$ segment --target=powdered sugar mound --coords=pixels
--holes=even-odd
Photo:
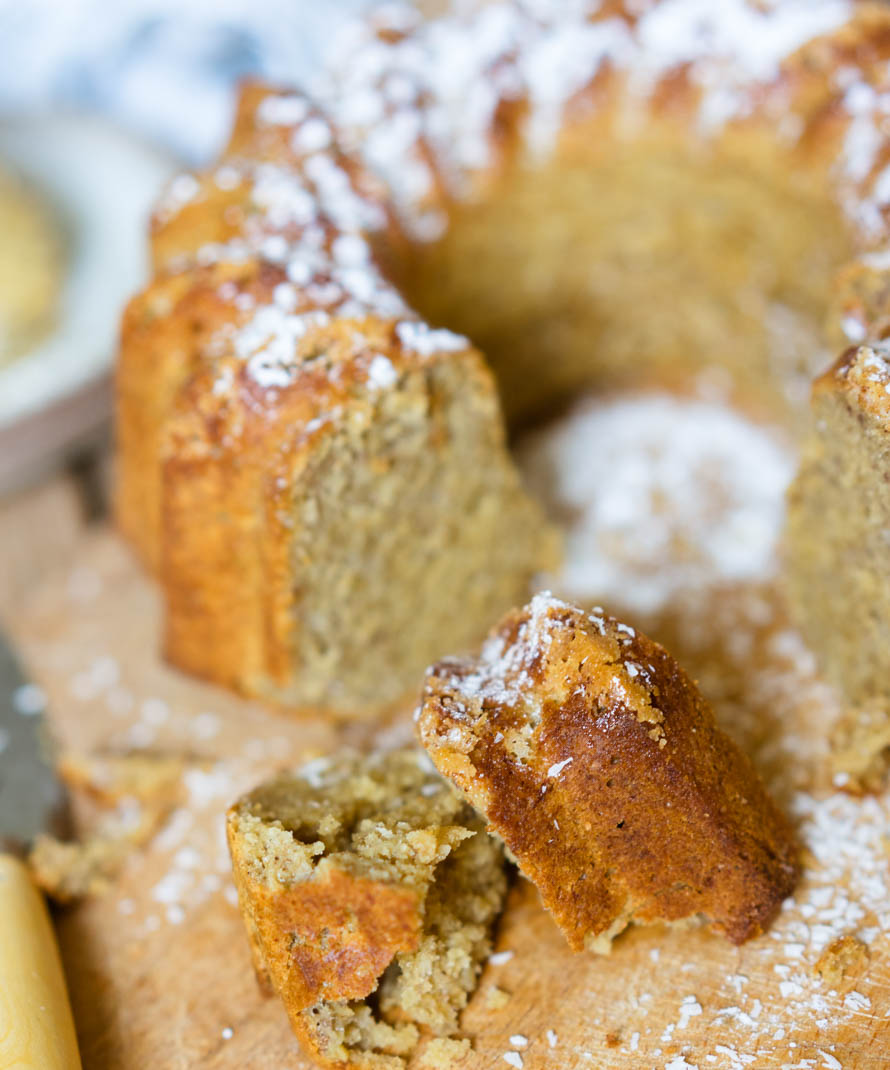
[[[571,600],[587,603],[594,600],[646,615],[664,608],[678,595],[704,590],[731,581],[759,579],[774,573],[776,544],[784,511],[784,492],[793,473],[793,455],[774,434],[721,405],[666,396],[651,395],[614,402],[585,399],[566,418],[526,440],[519,454],[530,484],[567,523],[565,564],[553,585]]]

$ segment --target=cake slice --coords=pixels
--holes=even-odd
[[[789,491],[786,536],[787,581],[793,617],[816,656],[820,668],[841,693],[846,706],[832,737],[834,768],[850,786],[871,791],[882,786],[890,756],[890,582],[886,568],[890,528],[890,343],[877,342],[849,348],[813,385],[811,430],[804,444],[798,474]]]
[[[890,585],[886,567],[890,528],[890,392],[890,344],[878,343],[850,348],[814,385],[812,429],[804,446],[799,472],[788,494],[787,557],[789,587],[796,621],[819,659],[820,666],[851,704],[869,703],[879,698],[890,704]]]
[[[294,1029],[307,1052],[324,1065],[396,1070],[413,1051],[422,1034],[453,1035],[490,947],[490,934],[507,892],[503,848],[485,832],[482,820],[420,752],[411,750],[371,758],[350,754],[309,764],[300,771],[262,785],[230,809],[227,828],[236,886],[259,978],[282,998]]]
[[[545,593],[504,617],[475,657],[446,658],[429,670],[417,719],[420,738],[439,769],[456,783],[504,842],[575,950],[609,950],[611,939],[632,922],[679,921],[703,915],[715,929],[737,944],[763,931],[793,889],[798,869],[790,829],[771,801],[746,756],[716,727],[712,711],[678,664],[663,647],[597,609],[588,614]]]
[[[312,141],[326,125],[305,98],[252,88],[245,91],[231,148],[218,167],[173,181],[155,216],[152,245],[158,276],[126,309],[116,373],[119,525],[164,588],[164,654],[180,670],[300,713],[370,720],[413,701],[424,667],[441,653],[477,642],[497,615],[529,594],[533,575],[556,564],[558,538],[524,488],[510,455],[494,377],[480,353],[461,335],[427,326],[406,304],[389,278],[379,239],[388,217],[359,166]],[[267,122],[269,114],[294,116],[292,123]]]

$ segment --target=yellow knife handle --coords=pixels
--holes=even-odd
[[[23,863],[12,855],[0,854],[0,1070],[80,1070],[81,1066],[73,1021],[58,949],[44,900],[33,884]]]

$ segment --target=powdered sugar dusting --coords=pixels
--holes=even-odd
[[[437,352],[460,351],[469,347],[470,343],[465,337],[445,329],[432,329],[420,320],[407,320],[397,324],[396,333],[405,349],[425,357],[431,356]]]
[[[252,319],[234,336],[234,347],[236,355],[245,360],[248,373],[257,384],[264,388],[286,387],[292,382],[298,342],[310,329],[326,325],[330,318],[326,313],[316,310],[300,315],[287,313],[275,305],[261,307]]]
[[[398,378],[398,374],[390,359],[381,354],[376,354],[372,359],[368,369],[368,382],[376,389],[384,389],[394,385]]]
[[[230,160],[208,181],[225,190],[243,190],[245,206],[238,229],[225,243],[205,243],[194,254],[198,264],[208,266],[223,261],[241,263],[258,256],[280,267],[290,282],[275,285],[270,303],[259,303],[233,283],[222,284],[218,295],[246,315],[235,331],[228,322],[208,345],[209,356],[231,352],[244,365],[248,379],[267,391],[285,388],[298,376],[304,361],[298,343],[308,332],[327,325],[332,318],[405,317],[410,313],[397,291],[383,276],[372,253],[368,237],[387,221],[377,195],[371,196],[361,186],[360,178],[334,147],[331,126],[307,99],[295,93],[264,96],[257,109],[256,124],[287,126],[293,158],[273,161]],[[183,205],[213,192],[204,189],[194,176],[180,176],[155,215],[166,224]],[[223,361],[213,393],[221,397],[229,393],[238,379]],[[388,377],[379,361],[369,386],[379,390]],[[447,331],[438,338],[445,346]]]
[[[717,6],[706,0],[645,0],[604,8],[598,1],[506,0],[486,5],[456,5],[448,15],[424,21],[407,5],[389,4],[346,32],[313,90],[324,111],[295,91],[269,95],[258,104],[257,127],[285,127],[293,160],[250,164],[233,159],[216,171],[215,184],[226,190],[247,184],[253,206],[242,233],[224,243],[203,246],[197,262],[245,261],[257,253],[283,266],[307,303],[287,311],[302,314],[316,308],[343,319],[365,315],[409,318],[402,299],[375,266],[366,235],[386,225],[385,203],[394,209],[418,240],[436,240],[448,225],[447,196],[472,197],[477,173],[495,164],[502,145],[495,135],[502,105],[519,104],[524,142],[532,156],[551,152],[571,101],[606,69],[626,73],[625,107],[643,106],[665,77],[680,72],[700,91],[699,120],[706,133],[749,113],[765,87],[778,85],[784,62],[808,42],[845,24],[855,9],[849,0],[728,0]],[[842,206],[873,248],[885,240],[884,213],[890,209],[890,169],[878,167],[890,130],[890,76],[848,63],[837,70],[829,90],[848,119],[836,172]],[[267,389],[281,389],[298,374],[299,357],[286,364],[279,352],[273,361],[252,361],[247,375]],[[463,345],[448,333],[412,323],[405,332],[404,348],[422,355]],[[201,194],[194,176],[179,176],[158,210],[164,220]],[[796,137],[787,99],[782,97],[781,138]],[[846,317],[854,334],[864,328]]]
[[[309,113],[310,105],[307,99],[299,94],[285,95],[270,94],[261,101],[257,109],[257,118],[260,123],[272,125],[294,125],[303,121]]]
[[[492,635],[484,643],[472,671],[467,671],[467,663],[460,659],[454,659],[453,666],[456,671],[451,679],[457,694],[471,702],[488,702],[509,705],[519,702],[523,692],[533,686],[531,672],[534,665],[552,644],[554,628],[559,626],[553,615],[572,611],[572,607],[546,592],[540,592],[533,597],[519,626],[515,637],[511,640],[501,634]],[[437,668],[437,672],[447,674],[449,662],[446,658]]]
[[[730,94],[740,107],[728,112],[725,117],[745,112],[742,95],[754,84],[769,82],[777,77],[784,61],[808,41],[837,28],[849,19],[852,6],[845,0],[829,0],[814,3],[809,0],[787,0],[755,5],[745,0],[726,0],[718,5],[706,0],[662,0],[652,6],[640,21],[637,34],[644,68],[658,75],[685,64],[693,64],[695,79],[710,93],[725,97]],[[705,114],[717,112],[714,101],[703,104]]]
[[[876,82],[868,80],[856,68],[842,67],[835,77],[849,121],[837,169],[842,191],[842,203],[847,215],[858,228],[867,241],[873,242],[876,238],[886,240],[886,227],[882,211],[890,205],[890,181],[886,169],[875,172],[876,166],[884,154],[883,150],[890,137],[890,73],[885,69],[870,75]]]
[[[532,153],[544,154],[553,149],[566,109],[574,97],[607,69],[629,72],[633,91],[644,100],[667,74],[683,68],[701,93],[700,116],[704,130],[749,113],[759,87],[776,81],[786,59],[809,41],[842,26],[853,12],[849,0],[726,0],[718,6],[709,0],[663,0],[659,3],[628,3],[625,11],[602,7],[598,0],[559,3],[552,0],[476,5],[421,24],[406,5],[387,5],[376,18],[351,27],[338,44],[314,90],[332,116],[345,145],[386,182],[405,221],[419,239],[437,238],[446,224],[436,203],[438,181],[443,180],[458,197],[472,189],[472,174],[493,164],[498,148],[492,134],[501,102],[525,102],[529,106],[523,134]]]
[[[520,56],[518,67],[522,82],[533,104],[526,134],[531,150],[540,156],[553,148],[566,104],[578,92],[591,82],[605,62],[621,67],[632,61],[636,51],[630,29],[622,19],[614,18],[594,23],[584,21],[553,22],[546,34],[532,35]]]
[[[306,359],[299,343],[306,336],[337,319],[374,317],[397,320],[394,332],[404,351],[422,358],[467,348],[468,340],[445,329],[433,329],[413,317],[401,297],[379,269],[367,236],[385,219],[375,198],[363,195],[357,180],[333,151],[330,125],[299,95],[272,95],[262,99],[256,116],[259,123],[291,126],[290,142],[300,164],[236,161],[227,168],[233,172],[232,187],[244,186],[250,207],[239,233],[224,244],[206,244],[197,251],[197,261],[205,266],[222,260],[243,261],[257,254],[281,267],[289,281],[275,286],[269,304],[259,304],[233,284],[225,284],[218,293],[248,315],[235,331],[228,322],[208,345],[209,354],[232,352],[245,368],[248,379],[262,389],[273,391],[286,388],[298,377]],[[368,388],[375,392],[396,384],[399,374],[388,357],[378,354],[371,356],[367,371]],[[229,393],[238,380],[225,360],[219,366],[214,393],[221,397]],[[197,189],[188,188],[189,197],[198,196]]]
[[[195,176],[189,173],[181,173],[173,178],[169,183],[155,206],[155,215],[162,218],[170,217],[192,201],[199,193],[200,185]]]

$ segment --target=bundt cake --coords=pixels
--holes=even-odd
[[[403,750],[372,758],[346,754],[312,762],[294,775],[283,776],[260,787],[233,806],[228,815],[228,836],[239,899],[260,980],[280,995],[303,1047],[322,1065],[396,1070],[416,1046],[421,1033],[452,1035],[490,948],[490,932],[507,892],[503,848],[485,832],[482,820],[436,771],[423,752]]]
[[[841,345],[871,339],[886,316],[890,209],[890,9],[869,0],[578,0],[506,0],[464,4],[428,22],[411,6],[388,4],[349,34],[307,96],[250,85],[243,93],[230,146],[209,172],[176,178],[158,208],[152,238],[156,278],[126,311],[118,370],[119,518],[121,527],[161,577],[167,610],[167,653],[177,666],[295,707],[371,713],[406,693],[425,661],[468,644],[508,605],[526,596],[528,579],[551,552],[542,521],[520,488],[504,446],[500,411],[478,345],[496,376],[507,418],[514,427],[561,403],[582,386],[722,384],[740,403],[796,421],[811,378]]]
[[[588,614],[545,593],[503,618],[476,656],[446,658],[430,669],[417,716],[418,735],[440,771],[453,780],[501,838],[574,949],[609,950],[611,940],[631,922],[678,921],[704,915],[712,927],[737,944],[762,931],[794,888],[798,864],[791,834],[746,757],[716,726],[712,712],[693,684],[665,649],[630,627],[596,610]]]

